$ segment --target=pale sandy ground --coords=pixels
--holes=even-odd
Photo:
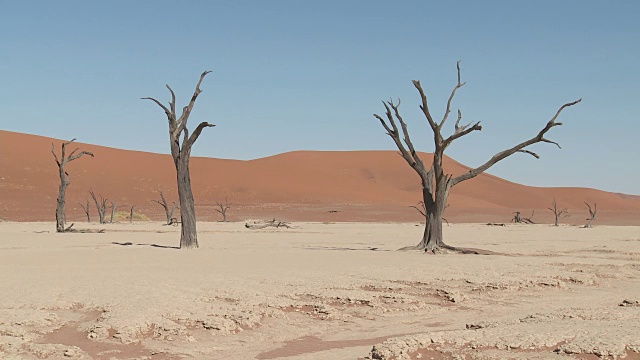
[[[170,248],[178,243],[179,229],[154,223],[89,226],[108,229],[105,234],[55,234],[53,223],[4,223],[0,223],[0,358],[5,359],[184,359],[409,359],[595,358],[599,356],[640,357],[640,227],[555,228],[549,225],[493,227],[472,224],[444,226],[448,243],[498,252],[494,255],[427,254],[394,250],[417,242],[423,229],[415,224],[295,223],[295,229],[250,231],[240,223],[198,223],[201,249],[186,251]]]

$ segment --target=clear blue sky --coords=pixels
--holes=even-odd
[[[419,78],[427,91],[433,112],[441,116],[446,99],[456,81],[455,62],[462,59],[462,80],[467,82],[454,103],[469,121],[480,120],[485,128],[454,143],[447,154],[466,165],[477,166],[495,153],[536,134],[563,103],[583,97],[583,102],[562,114],[564,125],[553,129],[549,137],[563,145],[562,151],[547,143],[532,147],[543,157],[538,160],[521,153],[503,161],[488,171],[509,180],[535,186],[582,186],[640,195],[639,137],[640,91],[640,2],[634,1],[348,1],[0,1],[0,110],[0,129],[64,138],[114,147],[164,153],[169,153],[166,117],[156,105],[139,99],[148,95],[168,102],[167,82],[177,92],[179,108],[189,100],[201,71],[211,70],[189,123],[208,121],[218,125],[204,132],[192,150],[195,156],[250,159],[296,150],[350,150],[395,149],[392,142],[371,114],[383,112],[380,100],[394,96],[403,99],[402,110],[420,150],[432,151],[430,130],[418,111],[418,96],[410,81]]]

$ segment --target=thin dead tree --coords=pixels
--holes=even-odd
[[[114,221],[115,213],[117,210],[119,208],[125,205],[117,205],[117,201],[110,201],[111,212],[110,223],[113,223]]]
[[[587,224],[584,225],[583,228],[592,228],[592,224],[593,220],[595,220],[597,212],[597,203],[594,202],[593,209],[589,203],[585,202],[586,206],[587,205],[589,213],[589,218],[585,219],[588,221]]]
[[[58,167],[60,180],[59,191],[57,200],[56,215],[56,232],[64,232],[68,229],[65,228],[66,221],[65,206],[65,198],[66,190],[70,183],[69,180],[69,174],[66,172],[65,167],[68,163],[86,155],[93,157],[95,156],[91,152],[83,151],[77,153],[79,148],[74,149],[69,155],[66,155],[66,147],[77,139],[76,138],[61,144],[61,155],[59,159],[56,153],[54,144],[52,143],[51,151]],[[70,229],[73,224],[67,228]]]
[[[90,204],[88,199],[86,199],[86,206],[81,203],[78,203],[82,208],[85,213],[86,214],[88,223],[90,223]]]
[[[101,224],[105,224],[106,222],[106,215],[108,199],[103,197],[101,194],[99,194],[100,200],[98,200],[95,194],[91,189],[89,192],[94,201],[94,202],[96,206],[99,218],[99,223]]]
[[[223,216],[223,222],[227,223],[227,212],[231,205],[228,201],[228,199],[225,199],[225,203],[223,204],[216,202],[216,205],[219,207],[214,210],[218,212]]]
[[[134,211],[134,209],[136,205],[132,205],[134,206],[131,206],[130,211],[130,215],[129,217],[130,221],[130,225],[133,221]]]
[[[419,81],[414,80],[413,85],[418,91],[422,99],[420,107],[433,133],[435,149],[432,163],[428,168],[418,154],[410,138],[408,128],[399,111],[400,99],[396,103],[392,100],[383,103],[386,110],[385,118],[374,114],[398,148],[402,157],[421,178],[423,199],[425,204],[426,216],[425,232],[422,239],[417,246],[409,248],[437,252],[441,249],[462,250],[447,245],[443,242],[442,225],[442,217],[449,193],[452,187],[464,181],[471,179],[484,172],[498,162],[518,152],[525,153],[539,158],[538,154],[525,148],[531,145],[542,142],[554,144],[560,147],[558,143],[550,140],[545,137],[548,131],[562,123],[555,121],[563,110],[580,102],[579,100],[562,105],[553,117],[539,133],[531,138],[496,154],[483,164],[455,177],[444,172],[443,166],[444,152],[454,141],[475,131],[480,131],[482,127],[479,122],[461,125],[462,113],[458,110],[454,133],[447,137],[442,136],[442,131],[451,111],[451,105],[456,93],[465,83],[461,83],[460,62],[457,62],[457,83],[449,97],[443,118],[438,122],[432,115],[428,105],[427,98]]]
[[[179,118],[176,112],[176,97],[174,92],[169,85],[165,85],[171,94],[171,100],[168,108],[159,101],[151,97],[143,98],[154,102],[163,109],[167,117],[169,125],[169,132],[171,152],[176,170],[178,191],[180,205],[181,225],[181,231],[180,248],[198,248],[195,207],[190,178],[189,163],[192,146],[198,138],[204,128],[216,126],[207,122],[201,122],[190,135],[186,125],[197,98],[201,92],[200,86],[204,78],[211,71],[204,71],[201,75],[189,104],[182,109],[182,112]]]
[[[555,218],[554,226],[558,227],[559,225],[559,221],[561,218],[565,218],[570,216],[568,213],[568,209],[561,209],[558,207],[556,199],[554,197],[552,204],[548,209],[549,210],[554,214]]]
[[[177,204],[173,201],[171,208],[170,208],[168,203],[162,191],[158,191],[160,192],[161,200],[152,200],[152,201],[157,203],[163,207],[165,211],[166,219],[166,225],[171,225],[173,222],[173,214],[177,207],[178,208],[179,208]]]

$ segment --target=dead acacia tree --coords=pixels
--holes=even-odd
[[[58,167],[60,180],[59,191],[57,200],[56,215],[56,232],[65,232],[66,215],[65,212],[65,198],[66,190],[70,183],[69,180],[69,174],[66,172],[65,167],[68,163],[86,155],[93,157],[95,156],[91,152],[83,151],[77,153],[79,148],[74,149],[67,157],[66,152],[66,147],[77,139],[75,138],[67,142],[63,142],[61,146],[61,155],[59,159],[54,149],[55,147],[52,142],[51,152],[53,155],[56,163]],[[68,228],[70,229],[72,225]]]
[[[216,205],[219,207],[214,210],[218,212],[223,216],[223,222],[227,223],[227,212],[231,205],[230,203],[229,205],[228,199],[225,199],[225,203],[223,204],[216,202]]]
[[[86,206],[81,203],[78,203],[82,208],[85,213],[86,214],[88,223],[90,223],[90,204],[88,199],[86,199]]]
[[[422,185],[423,200],[425,204],[426,216],[426,221],[424,234],[419,244],[413,248],[436,252],[441,249],[460,250],[447,245],[443,241],[442,226],[442,217],[449,193],[452,187],[464,181],[471,179],[484,172],[498,162],[518,152],[525,153],[539,158],[538,154],[525,148],[531,145],[542,142],[556,144],[559,148],[559,144],[546,138],[546,133],[554,127],[563,124],[555,121],[563,110],[580,102],[579,100],[562,105],[553,117],[539,133],[531,138],[496,154],[483,164],[455,177],[444,172],[443,166],[444,152],[454,141],[475,131],[480,131],[482,127],[479,122],[461,125],[462,113],[458,110],[454,133],[446,138],[442,134],[443,128],[451,112],[451,105],[456,93],[465,83],[461,83],[460,62],[457,62],[457,83],[449,97],[443,118],[438,122],[432,115],[427,101],[427,97],[419,81],[414,80],[413,84],[420,94],[421,100],[420,108],[432,131],[435,147],[432,163],[428,168],[418,154],[410,138],[407,125],[399,112],[400,100],[395,103],[391,100],[383,103],[386,110],[386,119],[376,114],[373,114],[380,122],[389,136],[393,139],[403,158],[420,177]]]
[[[106,222],[106,214],[108,199],[103,197],[101,194],[99,194],[100,200],[98,200],[95,194],[91,189],[89,192],[94,201],[94,202],[96,206],[99,218],[99,223],[101,224],[105,224]]]
[[[597,203],[594,202],[593,210],[589,203],[585,202],[586,206],[587,205],[589,213],[589,218],[585,219],[588,221],[587,224],[584,225],[583,228],[591,228],[593,220],[595,220],[597,212]]]
[[[181,231],[180,248],[198,248],[195,207],[191,185],[189,166],[190,155],[192,146],[198,138],[204,128],[216,126],[207,122],[201,122],[190,135],[187,127],[187,123],[191,112],[197,98],[201,92],[200,86],[204,78],[211,71],[204,71],[201,75],[189,104],[182,109],[182,114],[178,117],[176,111],[176,97],[174,92],[169,85],[165,85],[171,94],[171,100],[168,108],[156,99],[149,97],[143,99],[151,100],[163,109],[168,119],[171,152],[176,170],[178,191],[180,205],[181,225]]]
[[[130,218],[130,225],[133,221],[134,211],[134,209],[136,205],[132,205],[134,206],[131,206],[130,211],[130,215],[129,220]]]
[[[163,207],[165,211],[166,219],[166,225],[171,225],[173,222],[173,214],[176,208],[179,208],[177,204],[173,201],[171,208],[170,208],[168,203],[162,191],[158,191],[160,192],[161,200],[152,200],[152,201],[157,203]]]
[[[560,218],[563,218],[571,216],[568,213],[568,209],[561,209],[558,207],[556,199],[554,197],[552,204],[548,209],[554,214],[555,218],[554,226],[559,226],[559,222]]]

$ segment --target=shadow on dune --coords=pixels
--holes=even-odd
[[[157,248],[174,249],[180,249],[180,247],[176,246],[169,246],[156,244],[136,243],[136,244],[129,242],[119,243],[121,242],[113,242],[111,243],[115,245],[126,246],[130,246],[134,245],[139,246],[148,246]]]

